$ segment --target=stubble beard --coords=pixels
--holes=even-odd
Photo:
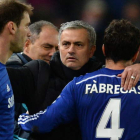
[[[23,50],[24,44],[19,32],[20,31],[17,31],[15,37],[15,38],[11,43],[11,45],[10,50],[14,53],[22,52]]]
[[[19,40],[17,41],[11,42],[11,45],[10,50],[14,53],[22,52],[23,50],[23,45]]]

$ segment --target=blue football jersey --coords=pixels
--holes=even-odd
[[[11,85],[7,71],[5,67],[6,66],[1,63],[0,64],[0,140],[13,140],[14,123],[14,98],[12,89]]]
[[[30,131],[37,130],[41,132],[48,132],[50,131],[61,123],[65,123],[69,122],[75,118],[78,118],[83,140],[140,140],[140,82],[134,87],[130,90],[124,91],[121,85],[121,78],[116,76],[124,71],[122,70],[113,70],[104,68],[95,72],[86,74],[86,75],[75,78],[64,88],[61,94],[55,102],[44,111],[42,111],[34,115],[30,115],[25,114],[21,115],[19,119],[19,123],[24,130]]]

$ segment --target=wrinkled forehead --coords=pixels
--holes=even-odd
[[[58,41],[62,42],[64,40],[69,40],[80,41],[84,40],[83,41],[89,40],[87,39],[89,38],[87,30],[83,28],[79,28],[81,29],[67,29],[63,31],[60,37],[60,40]]]

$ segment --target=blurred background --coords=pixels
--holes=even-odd
[[[96,51],[95,56],[104,63],[104,57],[102,53],[102,47],[104,30],[113,19],[122,19],[122,18],[130,20],[133,24],[140,28],[140,0],[18,0],[31,4],[34,8],[34,14],[31,18],[31,23],[32,23],[39,20],[46,20],[51,22],[59,28],[61,24],[68,21],[77,20],[82,20],[87,22],[94,27],[97,34],[97,36]],[[139,61],[139,57],[138,60],[136,61]]]

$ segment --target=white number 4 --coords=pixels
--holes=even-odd
[[[110,140],[119,140],[119,138],[121,138],[123,134],[124,130],[123,128],[120,128],[120,113],[121,103],[121,99],[110,99],[104,111],[100,120],[96,129],[96,138],[110,138]],[[111,117],[111,128],[106,128],[106,126],[108,122],[110,117]]]

